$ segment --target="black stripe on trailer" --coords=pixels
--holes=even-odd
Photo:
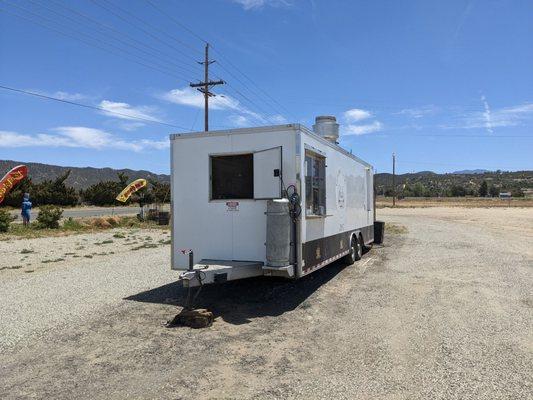
[[[316,239],[302,244],[302,257],[304,262],[303,273],[307,274],[312,271],[320,268],[347,255],[350,251],[350,237],[353,232],[360,231],[366,244],[373,242],[374,235],[373,228],[373,224],[356,230],[352,230],[322,238]]]

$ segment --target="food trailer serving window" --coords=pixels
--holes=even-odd
[[[305,176],[306,198],[306,215],[326,215],[326,192],[325,171],[326,165],[324,157],[312,151],[306,150],[305,157]]]
[[[220,199],[252,199],[254,196],[253,175],[253,154],[241,154],[239,155],[215,156],[210,156],[211,172],[211,199],[215,200]]]

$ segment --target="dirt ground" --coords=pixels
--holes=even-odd
[[[213,326],[203,330],[163,327],[163,323],[172,317],[183,303],[184,291],[174,282],[175,274],[168,270],[168,246],[147,247],[72,263],[66,262],[50,263],[30,274],[8,270],[0,271],[0,351],[0,399],[48,398],[67,399],[392,399],[532,399],[533,383],[533,209],[389,208],[378,210],[378,218],[404,228],[388,234],[384,246],[375,246],[357,263],[347,268],[336,262],[298,281],[255,279],[204,288],[198,305],[212,309],[217,317]],[[19,244],[0,242],[2,255]],[[109,249],[123,244],[108,242]]]
[[[484,207],[497,208],[520,207],[518,208],[529,207],[533,207],[533,198],[514,198],[510,199],[490,198],[468,197],[445,197],[439,198],[434,197],[430,198],[405,198],[396,200],[396,208],[411,207],[464,207],[482,208]],[[392,207],[392,197],[388,197],[378,196],[376,200],[376,204],[378,208],[388,207]]]

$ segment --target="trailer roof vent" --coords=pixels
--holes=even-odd
[[[319,135],[332,142],[337,143],[339,136],[339,125],[336,121],[336,118],[333,116],[317,116],[315,119],[315,123],[313,126],[313,131]]]

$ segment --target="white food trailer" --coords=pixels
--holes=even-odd
[[[351,264],[361,258],[363,248],[374,242],[374,212],[373,169],[371,165],[338,146],[338,125],[334,117],[317,117],[313,131],[299,124],[291,124],[171,135],[172,213],[172,269],[181,271],[180,278],[187,287],[264,275],[297,278],[304,276],[340,258]]]

